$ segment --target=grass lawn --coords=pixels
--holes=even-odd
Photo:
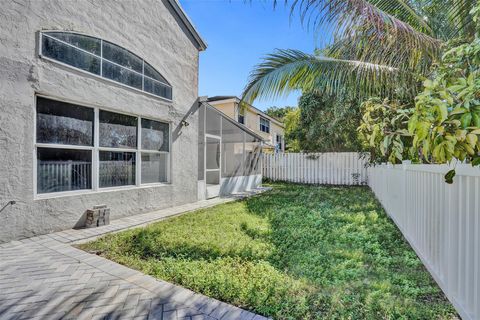
[[[368,188],[360,187],[319,187],[289,184],[273,184],[273,191],[245,200],[201,210],[142,228],[106,236],[81,247],[85,250],[96,251],[105,257],[158,278],[175,283],[206,295],[276,319],[456,319],[455,311],[394,224],[387,216]]]

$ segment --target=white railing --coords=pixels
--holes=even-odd
[[[91,189],[91,162],[77,161],[40,161],[37,171],[38,177],[38,191],[41,193],[85,189]]]
[[[367,183],[367,171],[365,166],[366,160],[361,157],[359,153],[351,152],[343,153],[287,153],[263,154],[263,176],[274,181],[285,181],[298,183],[315,184],[350,185],[361,185]]]
[[[39,193],[44,193],[88,189],[92,189],[92,163],[81,161],[40,161],[37,171],[38,189]],[[135,185],[135,165],[130,161],[126,162],[120,161],[101,161],[99,165],[99,185],[102,187],[109,187],[129,185]]]
[[[417,165],[405,164],[395,166],[389,165],[374,166],[368,169],[369,185],[389,215],[397,225],[463,319],[480,319],[480,169],[465,165],[457,165],[457,174],[452,185],[444,183],[444,176],[451,168],[445,165]]]

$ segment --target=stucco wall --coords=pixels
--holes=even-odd
[[[254,109],[248,108],[246,114],[246,126],[258,134],[263,137],[266,142],[272,145],[276,145],[276,135],[277,133],[284,136],[284,129],[278,125],[274,122],[270,120],[270,133],[267,133],[260,131],[260,116],[258,112]]]
[[[198,75],[198,51],[195,45],[183,30],[181,24],[170,12],[165,2],[154,0],[131,1],[87,0],[33,0],[29,1],[2,1],[0,14],[0,206],[13,199],[18,203],[0,213],[0,242],[27,237],[73,227],[82,220],[85,210],[99,204],[107,204],[111,209],[111,218],[117,218],[194,201],[197,199],[197,115],[190,115],[186,120],[191,124],[187,127],[180,127],[179,122],[196,106]],[[37,199],[34,195],[34,135],[35,97],[36,93],[77,103],[172,122],[172,185],[64,196],[48,199]],[[154,66],[173,86],[173,102],[168,102],[42,59],[38,57],[38,33],[42,30],[64,30],[77,32],[105,39],[130,50]]]

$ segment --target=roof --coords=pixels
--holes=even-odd
[[[210,97],[206,100],[209,102],[218,102],[222,101],[233,100],[237,103],[240,103],[241,99],[236,96],[212,96],[214,97]],[[280,126],[284,128],[284,123],[275,118],[268,115],[264,112],[253,106],[254,105],[247,104],[250,108],[254,109],[257,114],[261,115],[261,116],[266,118]]]
[[[178,0],[167,0],[168,2],[172,7],[174,11],[183,23],[187,29],[188,31],[195,41],[198,49],[199,51],[203,51],[207,48],[207,44],[206,43],[200,35],[190,19],[188,17],[183,9],[179,3]]]
[[[235,96],[214,96],[212,97],[208,97],[208,100],[206,100],[210,102],[217,101],[226,100],[238,98]]]

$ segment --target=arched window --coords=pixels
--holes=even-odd
[[[75,33],[59,32],[43,32],[41,35],[41,56],[66,64],[73,67],[114,81],[145,92],[171,100],[172,98],[172,88],[165,78],[149,64],[141,58],[129,51],[110,42],[100,39]]]

